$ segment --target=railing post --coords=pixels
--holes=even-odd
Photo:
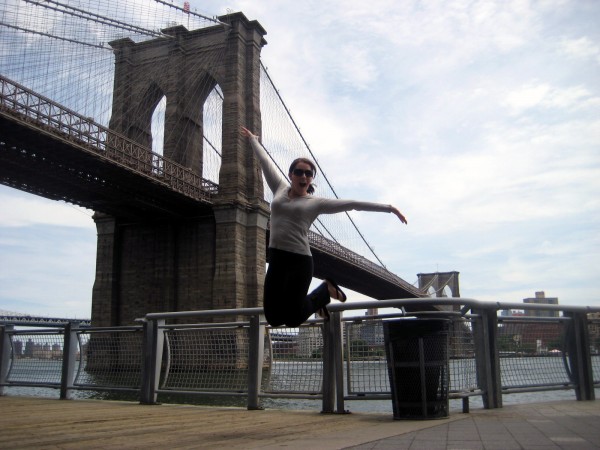
[[[324,321],[322,326],[323,340],[323,350],[322,354],[323,362],[322,399],[322,413],[334,413],[335,398],[336,394],[335,389],[335,355],[333,345],[334,340],[333,323],[333,319],[328,321]]]
[[[258,410],[262,409],[259,400],[259,394],[261,390],[264,353],[265,328],[263,315],[255,315],[250,317],[248,367],[248,399],[247,410]]]
[[[489,308],[483,308],[472,311],[478,316],[473,323],[473,329],[475,344],[475,352],[478,384],[483,393],[482,397],[484,408],[489,409],[498,408],[502,408],[501,379],[497,338],[498,320],[496,310]]]
[[[593,373],[590,348],[590,343],[587,317],[587,313],[575,312],[566,312],[563,314],[571,319],[567,331],[566,339],[569,364],[571,371],[571,379],[576,385],[575,391],[577,400],[582,401],[595,399]]]
[[[342,312],[331,312],[331,327],[333,343],[333,358],[335,381],[336,413],[340,414],[349,413],[345,408],[344,393],[344,366],[343,343],[343,339]]]
[[[65,325],[64,332],[64,339],[61,380],[60,399],[65,400],[71,398],[71,391],[70,389],[73,385],[75,373],[75,364],[78,347],[77,329],[79,328],[79,322],[70,322]]]
[[[159,386],[162,363],[164,336],[164,332],[163,328],[165,320],[147,320],[143,322],[144,335],[142,376],[140,398],[140,403],[145,404],[157,404],[157,390]]]
[[[7,382],[8,375],[12,353],[12,348],[10,340],[10,332],[15,328],[11,325],[0,325],[0,396],[4,395],[4,386]]]
[[[341,322],[342,314],[339,312],[330,312],[330,320],[323,323],[323,338],[324,342],[323,353],[323,386],[322,413],[346,413],[344,405],[343,343]]]

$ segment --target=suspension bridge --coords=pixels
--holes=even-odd
[[[151,0],[139,3],[11,0],[1,7],[0,118],[0,183],[53,200],[61,200],[94,210],[99,235],[97,270],[92,317],[108,315],[113,325],[133,315],[120,304],[141,284],[150,284],[141,296],[153,299],[143,307],[174,310],[195,306],[184,298],[211,294],[213,307],[253,305],[260,291],[265,248],[270,193],[238,130],[241,123],[260,132],[264,146],[283,174],[292,158],[309,155],[317,163],[320,181],[315,194],[326,197],[338,197],[313,151],[306,142],[259,57],[266,30],[240,13],[209,17],[170,2]],[[417,288],[386,269],[348,213],[323,216],[309,230],[316,278],[333,277],[343,286],[377,299],[424,297],[431,283]],[[234,268],[240,253],[252,254],[252,248],[258,256],[246,256],[240,267]],[[212,241],[187,249],[189,242],[207,238]],[[203,254],[214,254],[211,264],[201,261]],[[227,298],[226,290],[237,292],[233,300]],[[167,260],[158,270],[156,259]],[[241,286],[255,294],[239,293]]]

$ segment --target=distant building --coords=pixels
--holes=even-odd
[[[558,297],[546,297],[544,291],[535,291],[535,297],[531,298],[526,298],[522,301],[527,304],[537,304],[554,305],[558,305]],[[542,310],[538,310],[528,309],[525,308],[525,312],[526,316],[533,317],[559,317],[559,311]]]
[[[307,358],[315,357],[315,354],[322,355],[324,345],[323,336],[318,327],[312,326],[308,327],[304,326],[305,327],[300,327],[297,336],[297,343],[298,347],[297,356]]]
[[[378,308],[369,308],[368,310],[367,308],[365,315],[368,316],[377,316],[378,314]]]
[[[505,317],[521,317],[525,316],[525,314],[523,310],[501,310],[500,312],[500,316]]]

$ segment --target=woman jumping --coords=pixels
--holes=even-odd
[[[269,253],[269,263],[264,286],[264,311],[267,322],[272,326],[285,325],[289,327],[297,327],[315,313],[327,319],[329,315],[326,306],[332,298],[344,302],[347,296],[332,279],[327,279],[314,290],[308,293],[313,276],[313,260],[309,245],[308,232],[312,224],[320,214],[331,214],[353,210],[395,213],[402,223],[407,224],[407,220],[398,209],[390,205],[350,200],[332,199],[313,196],[314,188],[312,183],[316,173],[316,165],[307,158],[298,158],[291,163],[288,174],[290,181],[280,174],[256,136],[248,128],[241,127],[241,134],[248,138],[259,161],[267,183],[273,194],[271,205]]]

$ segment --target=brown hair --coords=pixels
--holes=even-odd
[[[310,165],[311,168],[313,172],[313,178],[315,177],[317,172],[316,165],[310,160],[306,158],[301,158],[296,159],[291,163],[288,174],[290,176],[298,163],[304,163]],[[315,190],[315,189],[312,182],[308,187],[307,191],[309,194],[313,194]]]

